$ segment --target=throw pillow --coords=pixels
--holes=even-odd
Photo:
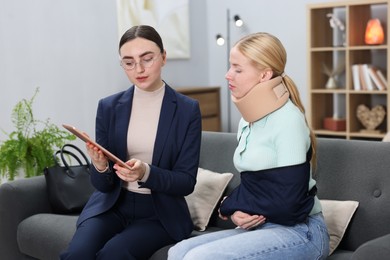
[[[390,142],[390,131],[386,133],[386,134],[382,140],[384,142]]]
[[[350,221],[358,206],[360,202],[354,201],[348,201],[326,200],[320,200],[325,221],[330,237],[330,244],[329,242],[330,250],[329,255],[332,254],[339,244],[343,237]]]
[[[232,179],[233,175],[232,173],[217,173],[206,169],[198,168],[197,181],[193,193],[185,197],[187,202],[192,219],[196,230],[203,231],[205,230],[208,224],[212,214],[217,204],[220,200],[230,180]]]

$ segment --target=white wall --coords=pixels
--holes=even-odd
[[[0,141],[5,137],[1,130],[8,132],[13,130],[10,116],[12,108],[20,99],[31,97],[36,87],[41,87],[34,106],[35,114],[38,119],[50,118],[55,124],[71,123],[93,135],[96,107],[99,98],[127,88],[130,84],[119,66],[117,48],[118,42],[116,12],[116,2],[112,0],[11,0],[0,0]],[[217,85],[222,87],[222,104],[223,130],[227,129],[226,118],[227,90],[224,76],[227,66],[227,49],[215,45],[215,37],[218,32],[226,35],[226,8],[230,9],[231,15],[239,14],[246,23],[245,31],[239,31],[231,24],[231,42],[233,43],[245,34],[258,31],[266,31],[274,34],[282,40],[288,52],[288,61],[286,71],[296,82],[300,89],[303,101],[306,102],[306,39],[306,4],[310,2],[327,2],[323,0],[298,0],[294,1],[276,0],[270,2],[247,0],[190,0],[190,16],[191,58],[187,60],[169,60],[164,70],[164,78],[172,87]],[[236,132],[236,127],[239,117],[237,113],[233,117],[232,130]],[[236,111],[233,104],[232,109]]]
[[[75,125],[94,136],[95,113],[98,99],[108,95],[128,88],[130,84],[120,66],[117,52],[119,37],[117,31],[116,1],[112,0],[33,0],[0,0],[0,141],[4,140],[5,136],[2,130],[9,133],[14,129],[10,117],[12,109],[17,102],[23,98],[30,98],[33,94],[36,87],[40,87],[40,91],[34,104],[34,111],[37,119],[43,119],[50,118],[52,122],[56,124],[67,123]],[[209,67],[207,60],[207,41],[206,36],[207,18],[199,20],[198,14],[204,14],[206,9],[205,0],[190,1],[191,59],[183,60],[170,60],[164,69],[164,79],[173,87],[208,85]]]
[[[118,62],[117,45],[118,37],[115,29],[116,19],[116,9],[114,1],[74,0],[61,1],[41,0],[17,0],[11,1],[1,0],[0,21],[0,128],[8,132],[13,130],[10,118],[12,108],[21,98],[30,98],[33,94],[36,87],[40,88],[34,107],[36,119],[43,119],[50,118],[52,122],[57,124],[66,123],[74,124],[94,135],[94,122],[97,100],[101,97],[120,90],[126,88],[127,81],[121,70]]]

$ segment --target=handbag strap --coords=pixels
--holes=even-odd
[[[87,157],[83,152],[83,151],[76,146],[72,144],[64,144],[60,150],[59,149],[61,159],[63,163],[66,168],[69,168],[69,165],[67,161],[65,160],[64,155],[65,154],[71,155],[71,156],[77,160],[80,165],[82,165],[80,158],[76,155],[65,148],[69,147],[74,149],[81,155],[89,168],[90,164],[90,163]]]
[[[75,154],[69,151],[65,150],[62,151],[62,152],[67,155],[72,157],[77,161],[79,165],[83,165],[82,162],[79,157]],[[57,161],[58,154],[62,153],[61,152],[61,150],[59,150],[55,152],[53,156],[56,161]],[[62,162],[63,164],[65,163],[63,162]],[[64,161],[66,160],[61,160]]]

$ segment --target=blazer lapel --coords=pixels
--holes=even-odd
[[[126,161],[127,159],[127,136],[128,128],[130,117],[132,105],[134,90],[134,86],[128,89],[118,101],[118,103],[115,108],[115,128],[114,135],[113,139],[115,140],[115,145],[117,148],[117,155],[121,160]]]
[[[161,110],[156,138],[153,155],[152,164],[158,166],[161,157],[164,149],[164,146],[168,137],[169,132],[171,131],[172,123],[175,113],[177,107],[177,103],[176,96],[173,90],[166,84],[166,87]]]

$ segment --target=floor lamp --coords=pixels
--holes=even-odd
[[[239,16],[240,15],[234,15],[233,18],[230,15],[230,11],[231,10],[227,9],[227,13],[226,18],[227,16],[227,21],[226,26],[227,24],[227,30],[226,41],[222,35],[223,34],[217,34],[216,37],[217,43],[219,46],[223,46],[226,42],[227,58],[227,70],[229,70],[230,66],[229,60],[231,44],[230,40],[230,21],[234,21],[235,26],[240,27],[243,25],[243,22]],[[227,102],[228,122],[228,132],[231,132],[231,102],[230,93],[228,89],[227,90]]]

